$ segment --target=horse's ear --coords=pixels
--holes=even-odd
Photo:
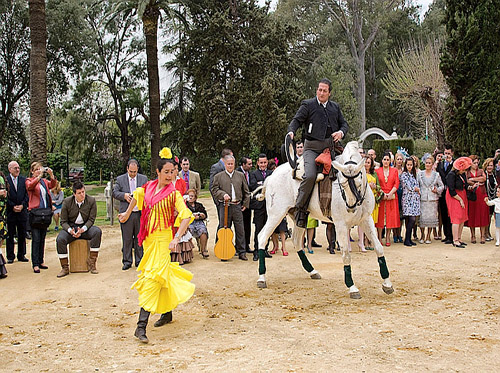
[[[345,166],[341,164],[334,160],[335,161],[331,161],[333,162],[331,163],[334,168],[341,172],[344,172],[345,168]]]
[[[365,160],[367,159],[363,158],[362,159],[358,164],[356,167],[355,172],[355,173],[359,173],[361,171],[365,164]]]

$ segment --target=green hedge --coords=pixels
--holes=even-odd
[[[404,139],[380,140],[374,140],[373,144],[373,148],[376,152],[377,156],[377,161],[380,162],[385,152],[389,149],[395,155],[398,147],[405,148],[410,155],[414,155],[415,144],[413,139],[409,138],[402,138]]]

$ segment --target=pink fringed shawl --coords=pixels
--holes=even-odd
[[[155,193],[158,184],[158,180],[152,180],[144,185],[144,200],[140,223],[140,231],[138,235],[138,242],[140,246],[149,234],[155,231],[173,227],[175,219],[175,205],[176,191],[174,183],[170,183],[164,187],[156,194]]]

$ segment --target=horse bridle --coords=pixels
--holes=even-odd
[[[347,200],[344,189],[341,182],[340,183],[340,178],[337,178],[342,197],[346,205],[347,209],[352,211],[358,206],[362,204],[365,198],[367,189],[367,181],[365,182],[363,195],[361,197],[361,190],[357,190],[354,180],[363,172],[361,171],[356,174],[357,175],[349,176],[341,172],[343,176],[347,179],[347,182],[351,191],[355,195],[356,201],[350,206]],[[347,161],[344,165],[352,164],[357,165],[357,163],[353,161]]]

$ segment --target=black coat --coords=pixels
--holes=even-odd
[[[444,160],[438,163],[436,170],[438,172],[445,187],[446,188],[447,187],[447,183],[446,178],[449,173],[452,169],[453,164],[454,160],[452,159],[451,163],[447,166],[449,167],[445,169],[444,165]],[[444,198],[445,193],[443,193],[442,195]]]
[[[249,177],[250,181],[249,190],[252,192],[262,185],[265,179],[262,174],[262,170],[258,169],[250,173]],[[254,198],[252,198],[250,202],[250,208],[254,210],[265,209],[265,201],[259,201]],[[272,174],[272,170],[266,169],[266,178]]]
[[[464,190],[467,186],[467,180],[466,175],[465,173],[461,174],[458,174],[458,171],[452,171],[447,174],[446,179],[446,184],[449,190],[451,197],[453,197],[457,194],[456,190]]]
[[[11,175],[10,174],[6,177],[9,184],[8,196],[7,201],[7,221],[26,221],[28,217],[27,209],[28,207],[29,199],[25,184],[26,178],[20,175],[18,177],[17,188],[17,192],[14,186]],[[14,212],[12,208],[17,205],[22,205],[24,206],[23,210],[19,213]]]
[[[291,122],[287,131],[295,133],[300,126],[305,126],[305,140],[323,140],[329,137],[328,127],[330,124],[331,130],[330,134],[341,130],[345,136],[347,134],[349,127],[342,114],[339,106],[336,102],[328,101],[326,108],[319,104],[318,100],[315,96],[314,98],[302,101],[301,105]]]

